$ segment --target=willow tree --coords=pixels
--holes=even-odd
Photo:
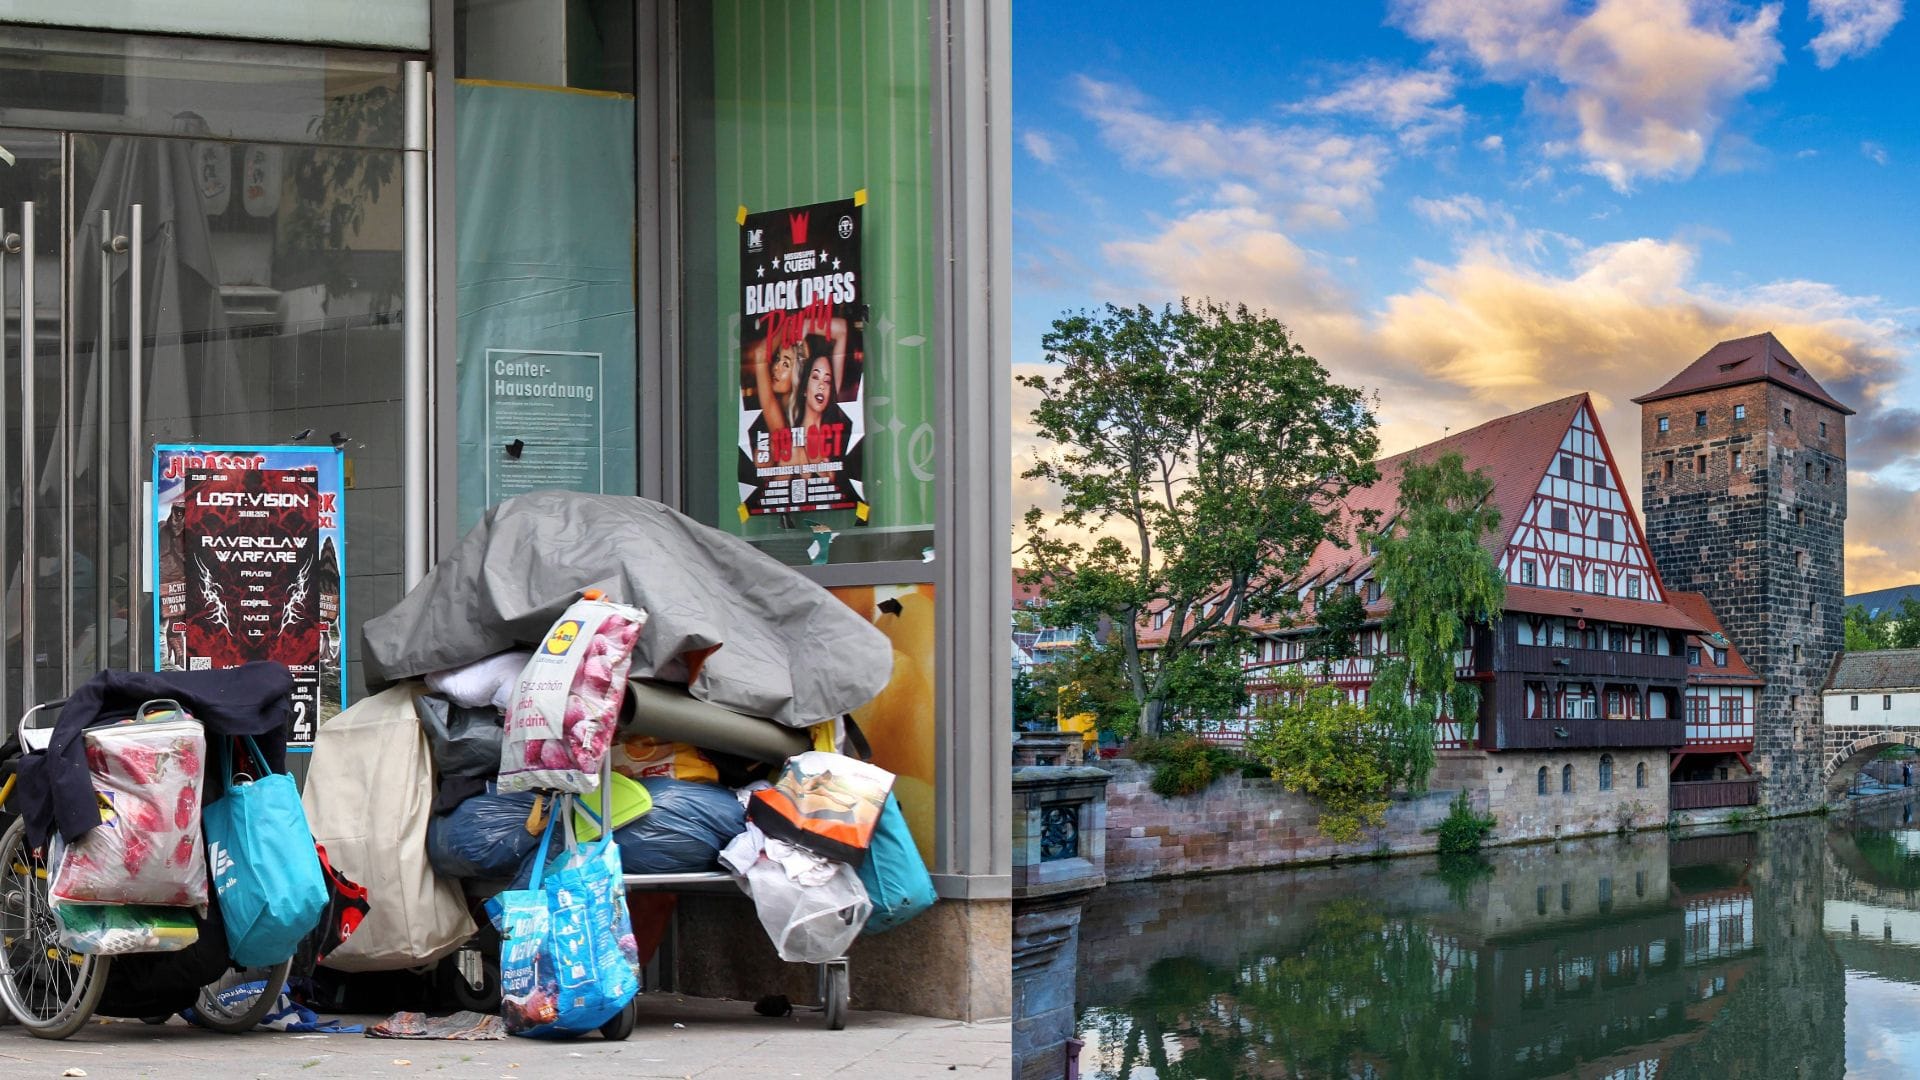
[[[1343,520],[1341,502],[1351,489],[1375,480],[1376,424],[1361,392],[1332,382],[1319,362],[1298,346],[1278,319],[1242,306],[1183,300],[1179,308],[1115,307],[1061,317],[1041,339],[1050,372],[1019,380],[1041,396],[1031,420],[1043,446],[1025,477],[1049,482],[1059,494],[1062,509],[1052,521],[1036,506],[1025,516],[1027,580],[1040,586],[1053,611],[1081,626],[1108,619],[1117,630],[1143,733],[1156,733],[1167,708],[1217,714],[1244,700],[1241,671],[1245,621],[1279,616],[1297,606],[1292,584],[1322,541],[1343,543],[1354,527]],[[1143,649],[1142,629],[1165,641]]]
[[[1481,470],[1466,472],[1461,455],[1449,452],[1428,462],[1410,460],[1403,469],[1396,512],[1383,532],[1368,537],[1379,553],[1373,568],[1384,598],[1393,605],[1385,621],[1391,655],[1377,662],[1369,697],[1369,709],[1391,738],[1395,782],[1422,792],[1435,762],[1435,725],[1446,715],[1461,723],[1466,737],[1471,739],[1480,699],[1478,685],[1457,678],[1458,655],[1470,642],[1471,626],[1496,626],[1504,605],[1504,583],[1496,561],[1482,541],[1499,527],[1500,513],[1491,501],[1494,484]]]

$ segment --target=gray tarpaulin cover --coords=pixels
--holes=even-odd
[[[536,643],[582,590],[591,588],[646,610],[649,618],[636,646],[631,676],[687,684],[692,696],[729,709],[798,727],[840,716],[867,703],[891,678],[892,649],[880,631],[817,584],[737,538],[697,522],[661,504],[635,497],[539,491],[508,500],[491,509],[442,562],[393,609],[364,623],[364,665],[370,688],[479,660],[498,652]],[[714,649],[688,684],[687,655]]]

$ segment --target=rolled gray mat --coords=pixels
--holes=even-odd
[[[771,720],[744,715],[691,697],[684,687],[637,679],[629,680],[627,699],[617,737],[640,735],[779,765],[812,746],[805,730],[786,727]]]

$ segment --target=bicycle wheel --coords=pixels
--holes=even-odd
[[[105,988],[111,957],[76,954],[60,946],[57,923],[48,902],[47,867],[27,844],[24,820],[15,820],[0,840],[0,1002],[33,1037],[64,1040],[89,1022]]]
[[[250,968],[232,972],[202,988],[194,1008],[202,1025],[218,1032],[236,1034],[252,1031],[272,1010],[280,996],[292,967],[291,958],[271,968]],[[259,993],[228,993],[238,987],[255,982],[262,983]]]

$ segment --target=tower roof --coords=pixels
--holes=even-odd
[[[1809,372],[1770,331],[1718,343],[1655,391],[1633,399],[1634,403],[1645,404],[1708,390],[1761,381],[1769,382],[1831,407],[1848,416],[1856,411],[1839,402],[1826,392]]]

